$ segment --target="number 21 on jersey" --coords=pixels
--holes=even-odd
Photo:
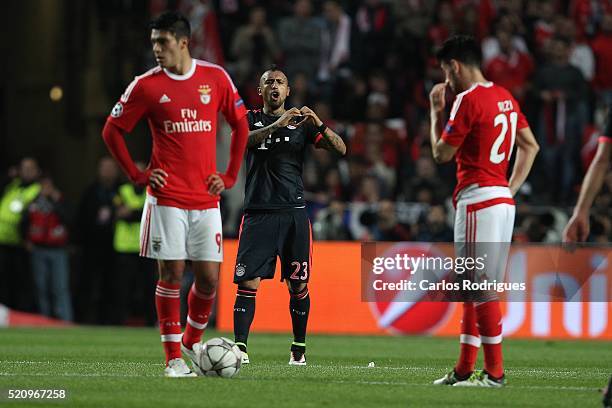
[[[512,102],[509,100],[498,102],[499,111],[501,111],[494,119],[494,127],[496,128],[500,127],[500,132],[493,144],[490,153],[490,161],[495,164],[500,164],[505,158],[509,161],[512,154],[513,147],[515,142],[518,118],[518,113],[513,111]],[[508,154],[501,150],[508,133],[510,129],[510,141]]]

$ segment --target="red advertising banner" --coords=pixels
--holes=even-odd
[[[511,247],[508,256],[508,271],[512,271],[512,276],[525,282],[526,290],[512,301],[503,303],[504,313],[504,333],[505,337],[576,339],[612,339],[612,325],[608,319],[612,314],[612,304],[609,300],[612,293],[612,252],[610,247],[582,248],[570,253],[554,247],[521,245]],[[386,297],[363,299],[363,285],[370,284],[362,277],[363,259],[361,243],[331,242],[315,242],[309,287],[312,301],[308,329],[310,333],[354,334],[403,334],[458,335],[461,310],[460,303],[446,302],[406,301],[395,302]],[[291,332],[287,286],[280,282],[280,271],[277,267],[275,281],[263,281],[258,292],[255,320],[252,327],[252,331]],[[233,306],[237,287],[232,282],[237,241],[227,240],[224,244],[225,257],[218,295],[218,326],[220,330],[233,331]],[[396,243],[391,247],[394,252],[420,254],[424,253],[453,254],[453,244],[432,245],[427,243]],[[566,292],[571,289],[571,302],[554,301],[560,289]],[[551,295],[542,297],[543,291]]]

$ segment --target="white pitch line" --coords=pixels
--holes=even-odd
[[[0,372],[0,377],[63,377],[106,377],[111,378],[134,377],[163,377],[160,375],[134,374],[120,374],[84,373],[56,373],[52,374],[44,373],[14,373]]]
[[[161,367],[164,365],[160,363],[132,362],[95,362],[65,361],[61,360],[55,361],[0,360],[1,364],[10,364],[47,365],[51,364],[66,365],[75,365],[82,366],[86,365],[106,367],[121,366],[148,367]],[[310,364],[308,368],[325,369],[369,370],[409,371],[416,371],[437,372],[445,368],[426,366],[406,366],[402,367],[382,366],[371,367],[356,365],[334,365]],[[507,373],[547,375],[552,375],[557,377],[564,376],[583,376],[585,372],[574,370],[538,369],[527,367],[522,367],[512,367],[507,369]],[[585,370],[598,375],[609,375],[608,370],[597,368],[588,368],[584,367],[580,370]],[[272,368],[275,366],[269,366],[265,368]]]
[[[379,381],[368,381],[358,380],[354,381],[342,380],[330,380],[326,379],[325,382],[330,383],[345,384],[378,385],[394,386],[417,387],[429,387],[442,388],[431,383],[417,383],[401,382]],[[111,374],[89,373],[80,374],[76,373],[60,373],[51,375],[54,377],[84,377],[107,378],[164,378],[160,375],[132,374]],[[559,386],[531,386],[511,385],[507,388],[516,389],[549,390],[584,391],[594,392],[599,390],[599,388],[591,387]],[[0,372],[0,377],[49,377],[49,374],[41,373],[30,373],[24,374]],[[273,379],[259,378],[258,381],[275,381],[278,379]],[[450,387],[441,387],[445,389]]]
[[[317,365],[308,365],[308,367],[317,368],[329,368],[352,369],[360,369],[369,370],[378,369],[398,371],[427,371],[436,372],[445,369],[438,367],[416,366],[397,367],[383,366],[368,367],[368,366],[355,366]],[[584,375],[584,372],[578,371],[564,370],[562,371],[554,369],[549,370],[517,367],[509,368],[506,371],[510,373],[533,374],[556,374],[571,375]],[[584,370],[588,370],[597,374],[608,375],[608,371],[603,369],[583,368]]]
[[[23,360],[0,360],[0,363],[11,364],[48,364],[71,365],[84,365],[107,366],[132,366],[155,367],[163,366],[163,363],[131,362],[105,362],[103,361],[93,362],[58,360],[37,361]],[[369,367],[366,365],[339,365],[331,364],[327,365],[319,364],[310,364],[306,367],[315,368],[350,369],[374,369],[395,370],[400,371],[404,370],[411,371],[436,371],[443,370],[443,367],[423,366],[381,366]],[[588,370],[600,374],[608,374],[607,370],[599,368],[585,367],[581,367],[576,370],[558,370],[553,368],[549,369],[536,369],[529,367],[518,367],[507,368],[508,372],[526,373],[533,374],[546,374],[550,373],[569,374],[576,374],[583,375],[584,373],[577,370]]]

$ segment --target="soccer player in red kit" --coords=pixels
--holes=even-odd
[[[177,13],[167,12],[151,23],[151,43],[158,66],[135,78],[113,108],[104,128],[103,137],[109,149],[131,181],[140,185],[148,184],[147,197],[141,224],[141,256],[158,259],[159,278],[155,295],[162,342],[166,356],[165,375],[169,377],[190,377],[195,376],[182,358],[181,351],[194,361],[201,348],[200,340],[207,323],[215,295],[220,267],[223,258],[221,218],[219,208],[219,193],[234,185],[242,160],[249,131],[244,104],[226,71],[219,66],[191,58],[189,51],[190,25],[186,18]],[[153,138],[152,156],[147,170],[143,172],[136,167],[125,144],[124,134],[131,132],[137,122],[145,117]],[[233,129],[228,168],[222,175],[216,172],[216,143],[217,117],[220,110]],[[185,332],[181,335],[179,290],[186,260],[191,260],[196,281],[188,294],[188,316]]]
[[[603,134],[598,138],[598,147],[594,158],[589,167],[584,179],[578,199],[571,218],[563,233],[563,241],[570,243],[586,241],[589,235],[590,228],[589,223],[589,211],[597,194],[603,185],[606,173],[610,167],[610,161],[612,153],[612,105],[608,107],[608,115],[607,124]]]
[[[515,211],[513,197],[528,176],[539,147],[516,101],[506,89],[486,80],[481,71],[481,47],[473,38],[468,36],[454,36],[446,41],[438,52],[437,57],[446,76],[446,82],[435,85],[430,94],[431,142],[434,159],[439,163],[448,162],[455,156],[457,165],[457,185],[453,197],[456,208],[454,234],[456,243],[510,243],[512,236]],[[460,357],[453,371],[433,383],[444,385],[500,387],[505,383],[501,343],[502,339],[502,319],[499,301],[494,298],[483,302],[464,302],[460,341],[461,345]],[[445,115],[445,94],[448,86],[456,94],[447,123]],[[484,371],[474,370],[480,344],[484,348]],[[516,158],[510,179],[507,178],[508,164],[516,143]]]

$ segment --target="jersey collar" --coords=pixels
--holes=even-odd
[[[181,81],[186,80],[192,77],[195,71],[196,67],[196,62],[193,58],[191,61],[191,66],[190,70],[186,73],[182,75],[175,74],[171,72],[164,68],[163,70],[171,79]]]

